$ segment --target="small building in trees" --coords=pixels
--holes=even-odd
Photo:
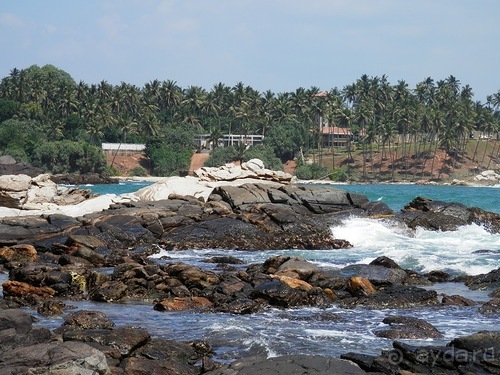
[[[337,127],[333,126],[325,126],[321,128],[321,146],[325,148],[337,147],[346,148],[349,142],[353,140],[353,135],[350,128]]]

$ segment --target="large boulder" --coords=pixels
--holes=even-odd
[[[274,181],[282,183],[289,183],[294,177],[290,174],[285,172],[266,169],[263,162],[259,159],[252,159],[240,165],[228,164],[218,167],[203,167],[194,171],[194,173],[200,180],[209,182],[230,181],[245,179],[265,180]]]
[[[46,174],[39,175],[33,178],[27,175],[4,175],[0,176],[0,206],[4,207],[27,210],[47,209],[54,205],[74,205],[83,202],[91,196],[90,191],[71,188],[60,187],[50,179],[50,175]]]
[[[401,212],[397,216],[411,228],[422,227],[429,230],[451,231],[456,229],[461,226],[474,223],[483,226],[492,233],[500,233],[500,215],[474,207],[471,208],[459,203],[450,202],[435,201],[431,199],[420,197],[416,197],[414,200],[407,204]]]

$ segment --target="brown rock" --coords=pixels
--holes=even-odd
[[[269,275],[274,279],[278,279],[290,287],[296,289],[294,288],[300,289],[306,291],[313,289],[313,286],[312,286],[308,283],[302,280],[288,276],[284,275]]]
[[[0,248],[0,263],[15,262],[24,263],[37,261],[37,252],[35,248],[31,245],[25,244],[19,244],[8,247],[4,247]]]
[[[2,284],[4,296],[21,297],[26,297],[30,295],[35,295],[44,298],[52,298],[56,294],[55,290],[49,287],[35,287],[29,284],[23,282],[15,281],[8,281]]]
[[[212,307],[214,304],[204,297],[175,297],[173,298],[168,298],[161,301],[154,306],[155,310],[162,311],[180,311],[192,309],[199,309],[203,308]]]
[[[372,295],[376,293],[376,291],[372,284],[367,278],[357,277],[352,277],[349,281],[348,285],[348,289],[351,294],[358,296],[365,296]]]

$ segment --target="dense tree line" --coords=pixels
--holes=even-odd
[[[17,131],[19,135],[0,138],[0,152],[10,152],[35,162],[41,151],[34,151],[42,142],[82,142],[98,147],[104,142],[133,142],[148,143],[150,152],[163,155],[163,161],[157,161],[156,169],[165,169],[158,165],[179,164],[177,170],[185,168],[182,162],[164,154],[180,152],[172,149],[175,142],[170,142],[170,148],[165,151],[159,140],[173,137],[177,132],[208,133],[213,140],[225,134],[265,134],[266,144],[283,160],[290,158],[301,148],[306,152],[317,147],[319,139],[319,120],[352,129],[358,146],[363,154],[363,174],[366,175],[366,161],[374,150],[381,152],[383,158],[395,159],[394,144],[410,145],[414,150],[403,149],[398,156],[407,164],[410,154],[434,153],[441,148],[455,157],[463,153],[471,131],[496,136],[500,130],[500,91],[489,96],[485,102],[474,101],[472,88],[452,76],[437,81],[427,78],[412,88],[403,80],[391,85],[386,76],[377,77],[362,76],[350,85],[322,93],[318,87],[299,88],[292,92],[274,93],[270,91],[260,92],[240,82],[232,87],[219,82],[209,90],[196,86],[182,88],[174,81],[153,80],[140,87],[123,82],[114,86],[104,80],[96,84],[76,83],[69,74],[51,65],[40,67],[34,65],[25,69],[14,69],[0,81],[0,134]],[[478,154],[473,157],[485,161],[498,156],[498,148],[485,155]]]

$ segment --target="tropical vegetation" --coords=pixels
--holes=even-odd
[[[372,77],[364,75],[351,84],[323,92],[318,87],[298,88],[292,92],[260,92],[240,82],[231,87],[220,82],[208,90],[198,86],[181,87],[173,80],[152,80],[141,87],[123,82],[115,86],[104,80],[98,83],[75,82],[68,73],[51,65],[33,66],[23,69],[14,68],[0,83],[0,153],[9,154],[52,171],[103,171],[102,158],[96,156],[96,149],[100,149],[102,142],[147,144],[153,173],[161,175],[186,172],[187,161],[194,148],[190,135],[204,132],[217,146],[223,134],[264,134],[265,154],[271,149],[283,162],[299,155],[319,161],[320,122],[351,129],[354,137],[345,150],[331,150],[332,155],[345,152],[343,167],[348,169],[355,153],[361,156],[360,177],[377,177],[383,162],[390,163],[392,179],[397,170],[405,176],[433,165],[437,152],[445,152],[450,161],[450,168],[454,168],[473,143],[473,160],[486,169],[499,157],[500,107],[500,90],[488,96],[485,102],[475,101],[472,88],[451,75],[441,80],[425,79],[412,88],[403,79],[392,85],[385,75]],[[232,158],[243,160],[245,151],[235,149]],[[480,142],[481,138],[490,139],[484,146]],[[338,168],[333,160],[332,169]],[[472,141],[471,134],[477,135]]]

